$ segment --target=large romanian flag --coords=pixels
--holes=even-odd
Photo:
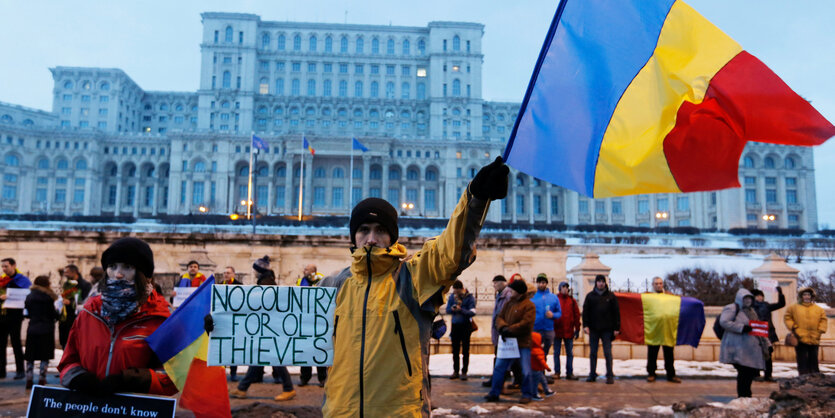
[[[225,368],[221,366],[207,366],[208,337],[203,327],[205,315],[210,313],[211,290],[215,280],[213,274],[200,285],[198,289],[150,336],[145,340],[163,363],[166,371],[181,393],[180,405],[192,411],[198,417],[218,417],[231,416]]]
[[[689,192],[738,187],[738,160],[747,141],[808,146],[821,144],[835,134],[835,127],[759,60],[743,50],[741,46],[681,0],[562,0],[550,27],[504,155],[508,164],[533,176],[596,198],[646,193]]]
[[[684,297],[666,294],[650,293],[616,293],[620,310],[621,322],[621,328],[620,339],[643,345],[664,345],[668,346],[687,345],[698,347],[699,342],[706,323],[703,302],[691,297]]]

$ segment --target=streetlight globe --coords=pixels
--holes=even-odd
[[[241,204],[242,206],[246,206],[247,202],[246,200],[241,200]]]

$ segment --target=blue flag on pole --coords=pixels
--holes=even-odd
[[[360,150],[364,152],[368,151],[368,148],[361,143],[355,138],[352,138],[352,145],[353,149],[355,149]]]
[[[269,147],[266,141],[259,137],[254,135],[252,135],[252,147],[256,149],[264,150],[268,150]]]

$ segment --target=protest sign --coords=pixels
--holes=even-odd
[[[325,366],[332,365],[335,300],[336,289],[327,287],[234,285],[212,285],[211,312],[215,327],[210,336],[208,358],[208,365],[280,365]]]
[[[176,308],[180,306],[189,296],[197,290],[197,287],[175,287],[174,290],[176,293],[173,300],[173,307]]]
[[[6,294],[7,298],[3,304],[2,308],[9,309],[24,309],[25,300],[28,295],[31,291],[28,289],[12,288],[6,288]]]
[[[765,321],[749,321],[749,326],[753,329],[749,334],[753,336],[762,337],[768,338],[768,323]]]
[[[757,287],[763,292],[765,301],[770,303],[774,303],[778,302],[778,298],[776,288],[779,284],[777,280],[773,279],[757,279]]]
[[[108,396],[94,396],[60,387],[35,385],[32,389],[27,414],[29,418],[44,417],[54,418],[90,416],[109,417],[147,417],[151,418],[168,417],[174,417],[176,408],[176,398],[136,395],[116,394]]]
[[[497,348],[497,358],[502,359],[507,359],[520,358],[520,356],[517,339],[515,338],[508,338],[500,337],[499,342]]]

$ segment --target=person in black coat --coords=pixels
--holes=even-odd
[[[29,320],[26,337],[25,357],[26,363],[26,389],[30,389],[33,385],[34,364],[36,360],[40,361],[39,379],[38,384],[44,386],[47,382],[46,378],[49,359],[54,359],[55,339],[55,323],[58,317],[54,302],[58,300],[58,295],[52,291],[48,277],[43,275],[36,278],[25,301],[26,316]]]
[[[778,286],[776,290],[778,294],[778,302],[773,304],[765,302],[764,298],[764,294],[760,289],[755,289],[751,292],[754,297],[753,308],[761,320],[766,320],[768,324],[769,341],[772,343],[769,349],[769,355],[766,360],[764,375],[764,380],[770,382],[774,381],[772,374],[773,366],[772,362],[773,344],[779,340],[772,320],[772,316],[771,312],[785,307],[786,301],[781,288]]]
[[[589,336],[590,361],[590,373],[587,382],[594,382],[597,376],[596,369],[598,346],[599,341],[602,341],[607,373],[607,384],[614,384],[612,348],[612,341],[620,332],[620,317],[619,308],[616,296],[610,291],[606,282],[606,277],[598,274],[595,279],[595,288],[587,294],[584,302],[582,315],[584,327],[584,333]]]

